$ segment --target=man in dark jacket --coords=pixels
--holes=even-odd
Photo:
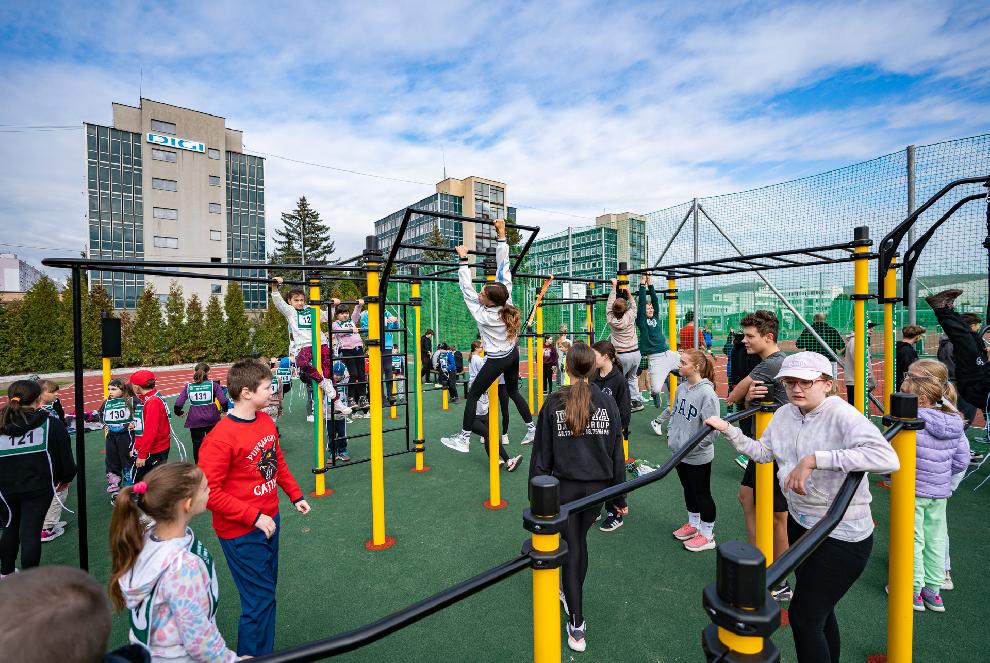
[[[427,329],[420,341],[420,356],[421,372],[423,376],[423,383],[429,383],[430,379],[432,364],[432,340],[434,333],[432,329]]]
[[[844,347],[843,339],[838,331],[827,323],[827,317],[825,313],[816,313],[813,318],[812,328],[834,353],[839,354]],[[808,329],[804,329],[796,341],[795,346],[802,350],[814,352],[821,354],[832,360],[832,356],[812,334]]]
[[[939,337],[937,356],[938,360],[945,364],[948,370],[950,382],[956,385],[955,362],[953,355],[953,345],[948,336],[944,334]],[[963,415],[966,421],[966,427],[970,426],[976,415],[977,408],[961,397],[957,397],[957,407]],[[977,334],[983,321],[978,315],[971,313],[965,313],[960,316],[963,322],[968,325],[973,334]]]
[[[895,390],[899,392],[906,374],[909,366],[918,359],[918,354],[915,348],[915,344],[921,339],[926,329],[918,325],[913,325],[909,324],[902,328],[902,339],[896,342],[895,351]]]

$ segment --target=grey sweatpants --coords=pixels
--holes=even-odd
[[[633,403],[640,403],[642,398],[638,383],[637,373],[641,359],[641,354],[638,349],[633,351],[617,353],[617,358],[623,374],[627,381],[629,386],[630,398]]]

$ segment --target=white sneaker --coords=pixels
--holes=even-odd
[[[522,455],[517,455],[517,456],[510,458],[507,464],[507,471],[512,472],[517,469],[523,457]]]
[[[334,412],[346,416],[352,413],[352,408],[345,403],[343,399],[339,399],[334,402]]]
[[[319,385],[320,389],[324,391],[327,400],[334,400],[337,396],[337,392],[333,385],[331,379],[325,378]]]
[[[507,434],[503,434],[501,437],[501,444],[504,445],[508,445],[509,443],[509,438]]]
[[[944,580],[940,590],[954,590],[954,585],[950,571],[946,569]]]
[[[313,414],[308,414],[306,417],[307,422],[311,423],[315,421],[315,418]]]
[[[652,428],[656,435],[661,436],[663,435],[662,423],[659,417],[653,419],[650,424]]]
[[[535,423],[527,424],[527,431],[522,440],[521,441],[521,445],[526,445],[530,444],[534,441],[535,437],[535,432],[536,428]]]
[[[462,431],[453,436],[441,438],[441,443],[451,449],[460,452],[465,453],[469,453],[470,437],[470,432],[466,431]]]
[[[568,645],[571,650],[578,652],[584,652],[586,648],[585,632],[586,630],[586,622],[582,622],[580,626],[574,627],[569,620],[567,624]]]

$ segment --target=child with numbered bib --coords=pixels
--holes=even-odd
[[[39,566],[41,554],[41,539],[39,535],[54,495],[75,478],[76,468],[66,427],[56,418],[40,407],[42,387],[32,380],[16,380],[7,389],[8,402],[0,411],[0,523],[4,527],[0,539],[0,579],[15,572],[15,564],[19,551],[22,569]]]
[[[133,451],[133,437],[131,429],[135,407],[134,395],[129,384],[120,379],[112,379],[108,384],[108,397],[95,414],[95,418],[103,423],[106,432],[105,443],[105,465],[107,480],[107,491],[113,504],[122,487],[133,483],[134,464]]]
[[[147,480],[123,489],[115,505],[110,527],[111,571],[109,594],[115,610],[129,610],[129,641],[147,648],[153,661],[237,661],[237,655],[227,647],[215,622],[218,603],[218,581],[213,557],[188,525],[193,517],[205,511],[210,489],[203,472],[187,461],[159,466],[148,474]],[[141,519],[148,516],[155,522],[145,529]]]
[[[188,400],[190,407],[184,426],[190,431],[192,441],[194,462],[198,462],[200,447],[204,438],[220,420],[221,412],[227,412],[228,398],[217,381],[209,379],[210,365],[200,362],[194,368],[193,382],[187,384],[179,394],[174,404],[174,413],[178,416],[184,416],[183,407]],[[218,402],[221,409],[216,408]]]
[[[154,467],[167,462],[170,450],[171,428],[168,408],[163,397],[156,387],[156,376],[151,370],[142,369],[133,373],[129,381],[137,399],[135,404],[132,428],[135,437],[134,446],[137,456],[135,464],[134,482],[140,481]]]

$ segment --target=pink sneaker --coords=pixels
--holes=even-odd
[[[717,546],[713,536],[711,539],[704,537],[700,532],[690,539],[684,542],[684,546],[688,551],[698,552],[713,549]]]
[[[681,541],[686,541],[693,538],[699,534],[699,530],[688,523],[686,523],[672,533],[675,538]]]

